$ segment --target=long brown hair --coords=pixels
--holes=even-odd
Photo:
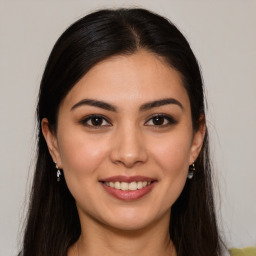
[[[164,57],[168,64],[181,74],[184,86],[190,99],[193,125],[194,131],[199,128],[200,118],[205,115],[203,84],[198,63],[186,39],[176,27],[168,20],[158,15],[143,9],[118,9],[116,10],[103,10],[95,12],[82,18],[69,27],[61,36],[56,43],[50,55],[42,78],[38,100],[37,115],[38,138],[37,159],[24,238],[23,248],[21,250],[21,256],[66,256],[68,248],[79,238],[81,231],[79,219],[74,199],[68,189],[64,178],[60,182],[56,182],[56,171],[41,130],[41,120],[47,117],[52,131],[56,130],[58,111],[61,102],[74,85],[97,63],[113,55],[133,54],[141,47],[157,55]],[[211,177],[211,169],[208,146],[208,135],[206,130],[203,147],[196,163],[196,172],[193,179],[187,180],[183,192],[172,207],[172,213],[170,225],[170,236],[176,248],[178,256],[221,256],[221,240],[218,233],[215,215]]]

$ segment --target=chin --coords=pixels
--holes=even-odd
[[[117,230],[124,231],[136,231],[145,229],[150,226],[151,222],[149,221],[143,220],[145,221],[131,220],[127,220],[127,219],[124,221],[117,221],[109,223],[106,223],[106,225]]]
[[[159,222],[164,221],[167,225],[169,224],[170,216],[170,212],[169,210],[163,214],[159,215],[157,214],[153,214],[153,212],[149,210],[141,212],[136,212],[127,210],[126,212],[118,213],[120,214],[111,215],[111,217],[107,219],[107,218],[104,219],[104,223],[108,226],[118,230],[129,231],[135,231],[147,229],[159,224]],[[113,216],[119,216],[114,218],[113,217]]]

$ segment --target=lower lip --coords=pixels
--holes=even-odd
[[[133,191],[129,190],[125,191],[113,188],[108,186],[103,183],[101,183],[105,190],[110,194],[118,199],[126,201],[129,201],[136,200],[144,196],[150,192],[155,184],[155,182],[152,182],[151,184],[141,189],[135,190]]]

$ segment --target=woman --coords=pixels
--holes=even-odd
[[[158,255],[199,256],[221,255],[221,244],[216,225],[212,190],[207,131],[205,116],[203,86],[199,68],[195,57],[184,37],[172,23],[162,17],[142,9],[119,9],[98,11],[82,18],[66,30],[56,43],[48,60],[41,83],[37,112],[38,132],[38,155],[24,240],[22,255],[81,256],[86,255]]]

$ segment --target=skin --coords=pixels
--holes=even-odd
[[[70,191],[75,198],[80,219],[82,232],[78,241],[69,251],[69,256],[76,255],[175,255],[175,250],[169,237],[169,226],[171,207],[182,191],[186,181],[189,167],[196,159],[202,146],[205,131],[203,123],[198,131],[193,131],[189,97],[184,87],[179,73],[165,63],[163,59],[144,50],[139,50],[136,54],[112,57],[97,64],[72,88],[61,104],[58,117],[58,124],[56,134],[50,131],[47,119],[42,119],[42,129],[51,154],[53,159],[64,172],[65,178]],[[142,198],[131,201],[126,201],[118,199],[106,192],[99,180],[116,175],[132,176],[139,175],[153,178],[157,180],[150,192]],[[83,99],[92,99],[105,102],[116,107],[116,112],[84,104],[71,108]],[[166,104],[141,111],[140,107],[146,103],[167,98],[173,98],[181,104]],[[83,121],[91,114],[103,115],[105,119],[95,128],[91,120]],[[159,123],[151,115],[163,114],[171,117],[173,121],[169,122],[167,118],[161,118]]]

